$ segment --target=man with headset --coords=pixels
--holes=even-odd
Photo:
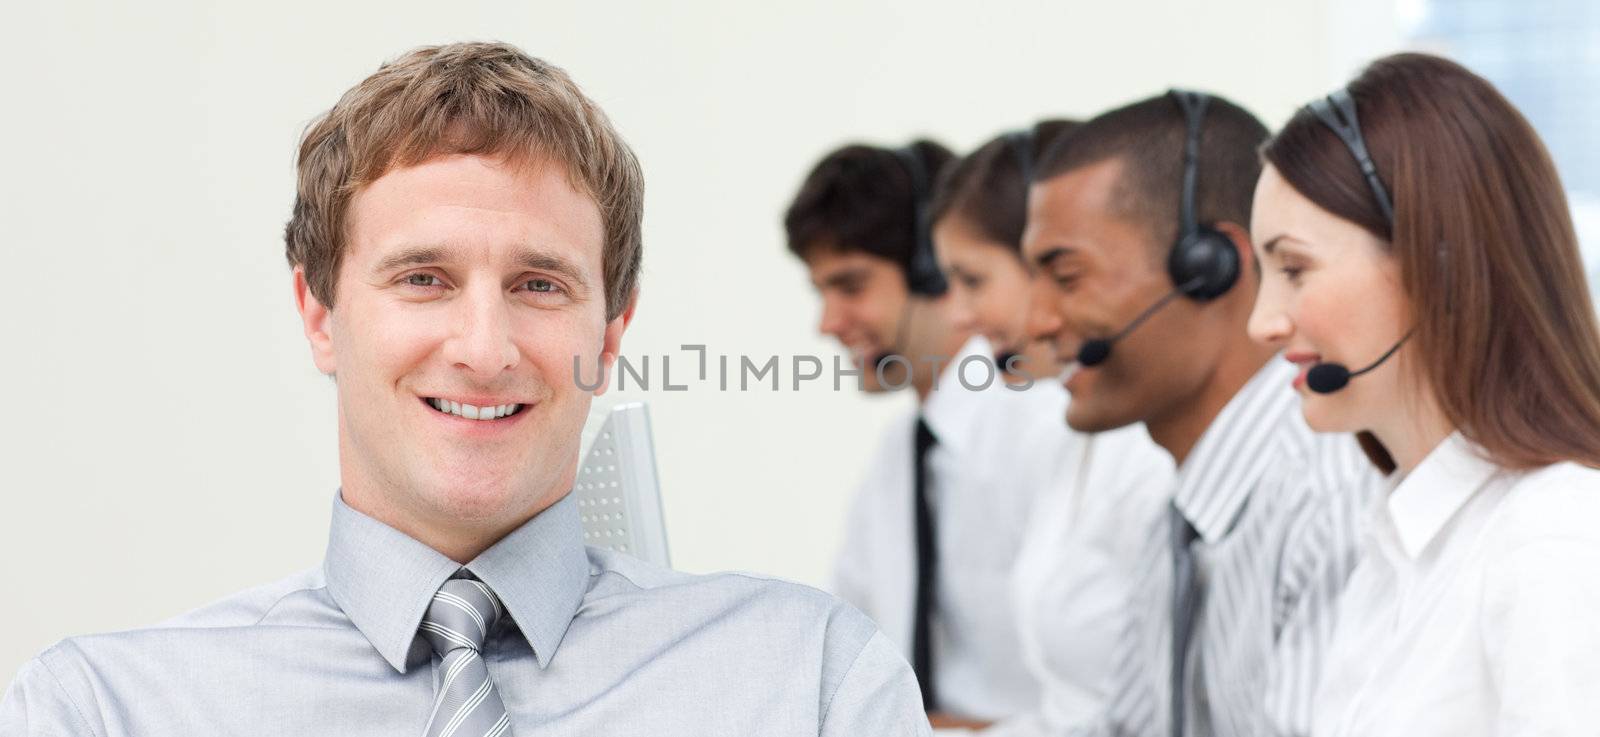
[[[1293,366],[1250,340],[1245,330],[1259,278],[1245,227],[1260,166],[1256,150],[1268,132],[1250,113],[1221,98],[1176,91],[1103,113],[1042,158],[1032,191],[1023,254],[1034,272],[1029,333],[1054,345],[1072,397],[1066,420],[1075,429],[1092,432],[1141,423],[1178,466],[1170,509],[1149,532],[1106,710],[1061,730],[1066,734],[1197,735],[1305,734],[1309,729],[1310,696],[1337,595],[1353,562],[1360,511],[1376,488],[1376,477],[1351,436],[1315,434],[1305,425],[1292,384],[1299,381]]]
[[[1039,485],[1023,479],[1016,463],[1002,463],[984,440],[986,423],[997,419],[992,400],[1014,394],[994,373],[990,346],[956,326],[954,305],[932,251],[926,213],[934,179],[953,156],[943,147],[925,139],[899,149],[849,144],[826,155],[807,176],[784,217],[789,250],[804,262],[823,303],[819,329],[849,350],[863,390],[877,394],[910,387],[919,406],[889,427],[854,499],[834,577],[834,591],[870,615],[912,662],[935,726],[973,725],[994,721],[1031,707],[1039,688],[1023,664],[1008,595],[1008,577],[1022,537],[1030,495]]]

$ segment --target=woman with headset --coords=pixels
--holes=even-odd
[[[1043,346],[1027,344],[1025,337],[1030,278],[1020,252],[1033,161],[1054,142],[1080,125],[1068,120],[1044,120],[1031,127],[998,135],[944,170],[930,203],[929,215],[938,263],[946,274],[957,308],[952,317],[961,327],[986,339],[994,352],[994,359],[1013,385],[1033,379],[1059,393],[1058,383],[1043,375],[1044,363],[1036,353]]]
[[[943,171],[928,208],[934,247],[956,304],[952,317],[959,326],[985,338],[1010,390],[990,393],[982,410],[972,413],[988,455],[1019,469],[1035,488],[1010,585],[1019,655],[1039,685],[1035,707],[1005,717],[982,732],[988,737],[1043,737],[1096,716],[1104,703],[1129,582],[1135,577],[1132,567],[1152,521],[1163,512],[1172,464],[1138,425],[1090,437],[1065,425],[1067,395],[1057,377],[1047,376],[1049,347],[1026,340],[1031,277],[1021,254],[1033,164],[1048,147],[1071,134],[1077,122],[1047,119],[1029,128],[996,136]],[[984,725],[943,721],[935,714],[934,727]]]
[[[1316,736],[1590,734],[1600,727],[1600,420],[1600,336],[1563,190],[1550,157],[1528,122],[1489,83],[1453,62],[1427,55],[1402,54],[1379,59],[1347,87],[1302,109],[1263,149],[1266,164],[1254,200],[1252,234],[1264,276],[1249,330],[1303,368],[1296,379],[1308,423],[1322,432],[1357,432],[1370,459],[1390,477],[1390,490],[1373,511],[1361,560],[1344,591],[1313,718]]]

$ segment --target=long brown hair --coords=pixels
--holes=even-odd
[[[1348,86],[1372,159],[1394,202],[1392,230],[1348,148],[1308,110],[1303,110],[1263,147],[1263,155],[1297,191],[1330,213],[1355,223],[1387,242],[1398,263],[1415,322],[1413,372],[1431,388],[1448,420],[1503,468],[1528,469],[1566,460],[1600,468],[1600,336],[1565,195],[1550,155],[1529,123],[1491,84],[1451,60],[1409,52],[1378,59]],[[1394,469],[1393,459],[1372,435],[1363,432],[1361,444],[1384,472]]]

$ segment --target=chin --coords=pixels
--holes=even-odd
[[[533,493],[531,479],[517,479],[501,474],[486,475],[470,478],[441,470],[427,493],[430,502],[442,515],[461,520],[488,521],[503,519],[514,515],[532,504],[534,500],[529,498]]]
[[[1326,396],[1308,393],[1302,402],[1302,414],[1308,426],[1316,432],[1331,433],[1357,432],[1366,428],[1366,423],[1358,422],[1348,415],[1347,408],[1338,399],[1336,395]]]
[[[1066,422],[1071,429],[1078,432],[1089,433],[1103,432],[1116,429],[1131,424],[1131,422],[1095,407],[1086,402],[1074,398],[1068,406],[1066,417]]]

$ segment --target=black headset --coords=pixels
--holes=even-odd
[[[1168,271],[1175,288],[1196,301],[1208,301],[1224,294],[1237,282],[1241,268],[1239,254],[1231,239],[1211,225],[1199,223],[1196,210],[1196,195],[1201,137],[1204,115],[1211,99],[1208,94],[1174,89],[1169,93],[1183,111],[1187,127],[1180,208],[1180,232],[1168,258]]]
[[[1313,101],[1306,107],[1345,144],[1365,178],[1377,203],[1392,231],[1394,223],[1393,203],[1379,176],[1361,131],[1356,110],[1356,105],[1347,88],[1343,88],[1323,98]],[[1344,388],[1350,380],[1374,370],[1395,354],[1414,332],[1414,327],[1375,361],[1361,369],[1352,371],[1342,363],[1322,362],[1314,365],[1307,372],[1306,387],[1319,394],[1330,394]]]
[[[1206,94],[1174,89],[1168,93],[1184,113],[1186,125],[1178,238],[1169,254],[1167,267],[1173,290],[1147,308],[1120,330],[1108,337],[1087,340],[1080,345],[1076,358],[1080,367],[1093,367],[1104,363],[1110,357],[1114,344],[1130,334],[1145,321],[1180,295],[1202,302],[1212,300],[1227,292],[1238,280],[1241,268],[1240,257],[1231,239],[1211,225],[1198,223],[1196,209],[1196,193],[1199,155],[1204,114],[1211,98]]]
[[[891,149],[906,171],[910,180],[912,191],[914,240],[913,249],[906,271],[908,288],[913,294],[928,297],[942,296],[948,289],[948,283],[936,260],[933,247],[928,216],[931,188],[926,166],[914,143],[903,147]]]
[[[1312,101],[1307,107],[1320,121],[1336,134],[1349,150],[1365,178],[1387,222],[1393,227],[1394,215],[1392,201],[1378,175],[1376,166],[1371,157],[1362,135],[1356,112],[1356,105],[1347,88],[1343,88],[1320,99]]]
[[[1003,138],[1010,150],[1017,163],[1025,197],[1031,184],[1033,159],[1032,152],[1034,144],[1034,133],[1032,128],[1025,128],[1006,133]]]

